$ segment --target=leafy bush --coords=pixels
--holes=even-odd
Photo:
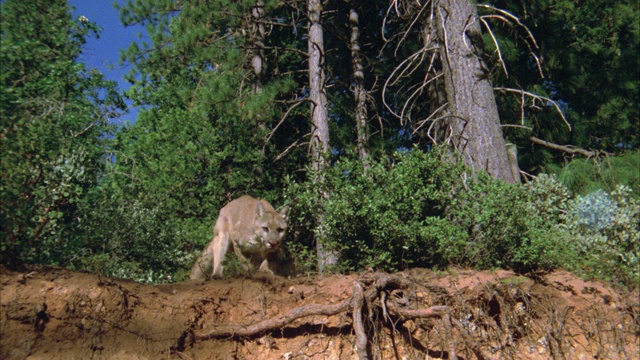
[[[360,270],[368,267],[385,270],[394,270],[410,267],[442,267],[452,264],[485,268],[506,267],[521,271],[551,269],[560,265],[566,255],[560,242],[558,228],[545,223],[541,212],[532,203],[526,187],[502,183],[484,174],[469,178],[460,162],[449,162],[450,155],[443,149],[436,148],[428,153],[415,149],[408,152],[396,153],[392,158],[372,161],[366,174],[359,161],[341,160],[326,172],[324,184],[319,188],[310,183],[288,184],[287,199],[296,217],[293,226],[298,239],[310,239],[313,234],[326,236],[326,243],[341,254],[339,270]],[[316,224],[314,214],[322,213],[322,228]],[[321,201],[323,193],[329,194],[328,201]],[[313,243],[307,242],[307,248],[311,250]]]
[[[304,244],[308,250],[313,248],[313,243],[309,240],[322,234],[328,247],[341,253],[338,270],[349,271],[372,267],[385,270],[398,269],[408,266],[425,266],[444,265],[442,256],[437,253],[438,238],[455,230],[455,226],[446,230],[445,221],[439,217],[446,195],[440,191],[444,183],[451,182],[455,165],[441,161],[441,151],[434,151],[428,154],[415,150],[410,152],[396,153],[393,157],[371,162],[366,172],[359,161],[341,160],[324,174],[325,181],[320,188],[310,182],[300,183],[289,183],[286,195],[287,201],[292,208],[292,225],[295,243]],[[322,214],[322,228],[316,222],[317,214]],[[295,262],[309,264],[309,260],[297,259],[293,253]],[[330,194],[326,202],[322,194]]]
[[[98,71],[86,69],[78,60],[87,37],[99,35],[98,25],[87,21],[78,22],[72,19],[71,10],[65,1],[2,1],[0,23],[0,125],[0,263],[10,266],[19,266],[25,263],[68,265],[83,255],[81,238],[86,230],[80,205],[87,201],[86,195],[103,171],[104,145],[113,130],[107,119],[117,117],[124,105],[116,90],[115,83],[106,81]]]
[[[525,185],[528,193],[530,203],[534,208],[536,212],[542,219],[546,223],[558,224],[561,214],[566,213],[568,206],[568,202],[571,198],[570,192],[560,181],[556,175],[541,174],[536,178]]]
[[[74,263],[74,267],[116,278],[128,278],[144,282],[156,282],[179,281],[186,278],[188,270],[204,244],[211,237],[212,220],[192,217],[178,217],[172,208],[167,206],[170,200],[167,193],[158,192],[152,193],[139,191],[135,196],[136,182],[120,188],[111,176],[102,181],[101,186],[93,189],[89,197],[91,201],[81,209],[85,216],[84,221],[87,232],[83,237],[83,255]]]
[[[538,194],[529,192],[524,186],[502,183],[482,173],[469,181],[452,196],[452,203],[447,214],[452,222],[458,224],[467,231],[467,237],[462,243],[451,241],[443,245],[450,260],[457,264],[479,268],[491,268],[495,267],[508,268],[521,272],[553,269],[561,265],[567,256],[560,240],[560,234],[555,224],[546,222],[544,214],[535,205]]]
[[[564,267],[588,275],[632,287],[638,286],[640,280],[639,271],[640,263],[638,259],[640,252],[640,209],[636,195],[626,185],[618,185],[616,189],[610,192],[598,190],[582,196],[573,197],[570,192],[555,175],[542,174],[527,186],[531,203],[545,224],[554,227],[564,249],[563,260]]]
[[[628,186],[620,185],[610,193],[599,190],[584,196],[578,196],[568,202],[568,211],[562,215],[563,227],[569,231],[581,261],[580,265],[586,274],[634,287],[640,286],[640,204]]]

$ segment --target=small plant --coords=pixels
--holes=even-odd
[[[523,284],[527,279],[527,278],[520,276],[510,276],[508,277],[500,280],[500,283],[509,286],[519,286]]]
[[[577,225],[585,228],[585,231],[598,232],[610,225],[619,209],[616,202],[606,193],[602,190],[598,190],[583,197],[579,197],[573,202],[570,217],[574,219]]]
[[[569,211],[562,217],[563,225],[573,236],[573,240],[580,256],[583,270],[587,274],[633,287],[638,287],[640,280],[640,204],[634,197],[630,188],[624,185],[619,185],[613,192],[607,193],[601,190],[583,196],[579,196],[569,202]]]
[[[525,185],[528,195],[528,201],[534,208],[539,217],[541,215],[543,222],[557,224],[559,220],[560,215],[566,213],[568,208],[568,202],[571,198],[571,193],[560,181],[556,175],[549,175],[544,173]]]

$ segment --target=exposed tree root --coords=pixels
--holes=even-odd
[[[400,290],[408,290],[413,286],[411,282],[398,276],[385,274],[377,274],[355,282],[352,296],[338,303],[326,305],[313,304],[296,308],[282,315],[253,324],[245,325],[231,324],[217,325],[207,329],[193,332],[193,337],[196,341],[217,338],[247,338],[260,336],[267,332],[278,329],[290,324],[300,318],[312,316],[331,316],[346,312],[352,312],[352,324],[356,339],[356,352],[359,359],[369,359],[369,340],[366,335],[363,323],[363,307],[369,304],[379,307],[384,313],[401,321],[429,318],[441,318],[450,340],[448,358],[457,359],[455,342],[454,341],[452,327],[456,327],[457,333],[461,334],[465,345],[475,354],[478,359],[489,359],[493,358],[484,353],[458,320],[451,319],[448,306],[436,306],[420,309],[412,309],[408,307],[409,301],[403,296],[389,296],[385,294]],[[374,321],[369,315],[369,321]]]

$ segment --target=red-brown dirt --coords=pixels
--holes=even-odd
[[[637,293],[619,292],[600,282],[586,281],[566,272],[556,272],[532,279],[506,271],[475,271],[457,270],[441,273],[418,269],[392,274],[369,273],[288,279],[259,276],[210,281],[201,281],[152,286],[49,267],[40,267],[28,272],[17,272],[0,267],[0,359],[357,359],[367,356],[371,359],[612,359],[640,359],[640,307]],[[362,307],[352,297],[358,286],[363,289]],[[354,308],[361,321],[354,326]]]

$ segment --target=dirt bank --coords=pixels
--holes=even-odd
[[[491,358],[510,359],[639,359],[640,313],[638,294],[617,291],[601,283],[585,281],[565,272],[550,273],[535,280],[506,271],[482,272],[459,270],[441,273],[418,269],[394,274],[369,273],[292,279],[257,277],[151,286],[50,267],[41,267],[29,272],[16,272],[0,267],[1,300],[0,333],[0,359],[356,359],[365,356],[375,359]]]

